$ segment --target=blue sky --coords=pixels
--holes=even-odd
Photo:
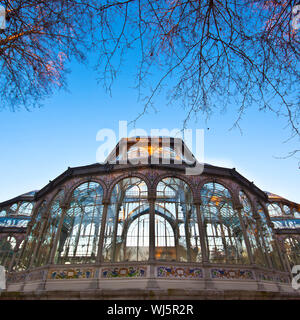
[[[118,132],[119,120],[133,120],[142,109],[142,103],[137,101],[137,91],[132,88],[133,83],[128,80],[129,67],[125,69],[113,86],[112,96],[108,95],[101,85],[97,84],[95,72],[90,68],[73,62],[69,66],[72,72],[68,77],[68,92],[61,90],[45,101],[42,108],[29,111],[21,110],[14,113],[4,109],[0,114],[1,157],[0,162],[0,201],[4,201],[23,193],[41,188],[68,168],[95,163],[97,150],[101,144],[96,138],[97,132],[105,127]],[[249,109],[240,124],[242,133],[237,129],[230,130],[237,115],[233,106],[225,113],[216,112],[207,123],[200,116],[196,123],[193,118],[188,125],[191,130],[204,129],[205,153],[204,159],[206,163],[230,168],[235,167],[237,171],[256,184],[260,188],[280,195],[296,202],[300,202],[299,183],[300,172],[297,159],[291,158],[283,160],[274,158],[286,155],[296,148],[296,141],[284,142],[289,136],[285,121],[270,113]],[[156,113],[152,110],[137,122],[136,127],[144,129],[150,133],[151,128],[159,129],[166,128],[170,130],[174,128],[181,128],[185,113],[179,105],[167,106],[162,95],[155,101]]]

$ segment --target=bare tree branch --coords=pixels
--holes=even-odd
[[[298,1],[294,0],[167,0],[89,1],[85,0],[75,1],[63,0],[41,1],[15,0],[17,1],[0,1],[0,5],[7,7],[7,28],[0,33],[1,87],[0,97],[4,103],[13,110],[22,106],[29,108],[36,105],[44,97],[52,93],[54,89],[65,86],[65,62],[73,58],[83,62],[89,49],[95,51],[99,57],[96,67],[101,82],[110,92],[113,81],[122,69],[122,64],[127,54],[133,49],[137,57],[136,76],[140,99],[145,103],[136,120],[155,105],[155,99],[163,88],[168,88],[167,98],[169,103],[179,101],[186,110],[185,126],[193,116],[202,115],[208,117],[217,110],[236,108],[237,118],[233,125],[237,127],[249,107],[259,110],[269,110],[277,115],[285,118],[294,138],[300,140],[299,127],[300,108],[299,99],[299,22]]]

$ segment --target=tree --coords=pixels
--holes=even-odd
[[[73,56],[82,62],[88,49],[94,49],[99,55],[99,63],[97,67],[108,90],[121,67],[119,63],[131,49],[138,50],[137,85],[144,99],[144,108],[140,115],[146,112],[153,102],[155,96],[165,84],[172,83],[168,96],[169,101],[179,100],[187,110],[186,122],[193,113],[197,114],[202,112],[207,115],[234,102],[238,105],[236,126],[248,106],[257,106],[258,110],[267,109],[286,118],[293,136],[300,137],[299,124],[300,109],[299,98],[299,20],[300,7],[296,0],[283,1],[271,0],[142,0],[70,1],[66,0],[40,1],[0,1],[7,9],[7,28],[0,34],[1,74],[1,97],[13,108],[19,105],[30,106],[38,102],[41,96],[48,94],[56,87],[64,85],[64,59],[69,59]],[[150,73],[160,71],[160,79],[155,83]]]
[[[64,67],[65,60],[75,57],[80,61],[84,61],[84,46],[88,44],[84,42],[84,34],[89,31],[85,25],[86,13],[82,14],[88,4],[83,2],[80,6],[72,5],[70,1],[22,1],[8,1],[0,1],[0,5],[6,8],[6,27],[0,31],[1,79],[0,77],[2,107],[6,106],[14,110],[21,106],[29,109],[39,103],[42,98],[50,94],[55,88],[64,86],[65,82],[64,76],[66,71]],[[81,15],[84,20],[78,20]]]

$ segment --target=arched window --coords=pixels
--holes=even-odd
[[[278,216],[282,216],[282,212],[280,207],[279,204],[275,203],[270,203],[268,204],[268,208],[269,216],[271,217]]]
[[[6,269],[8,268],[10,263],[13,256],[14,251],[16,244],[16,240],[13,236],[10,236],[0,239],[0,265],[4,266]]]
[[[60,229],[59,239],[56,251],[55,262],[59,264],[82,263],[95,263],[98,250],[98,243],[100,234],[103,208],[102,202],[103,198],[103,188],[99,183],[93,182],[87,182],[82,184],[73,191],[69,209],[65,213]]]
[[[61,205],[63,201],[64,197],[64,192],[62,189],[55,197],[52,202],[49,210],[45,226],[42,233],[35,255],[33,263],[35,267],[44,265],[49,263],[50,251],[54,243],[55,237],[57,233],[60,220],[62,212]]]
[[[25,201],[20,203],[18,211],[18,215],[30,216],[32,212],[33,206],[34,205],[30,202],[27,202]]]
[[[18,212],[18,205],[19,204],[15,203],[14,204],[10,206],[9,211],[9,215],[16,215],[18,214],[17,210]]]
[[[263,248],[262,236],[257,224],[256,220],[253,215],[252,207],[248,198],[244,192],[240,191],[239,195],[240,201],[243,206],[243,208],[241,211],[242,218],[244,222],[245,227],[249,241],[254,261],[257,265],[261,265],[268,268],[268,263],[267,258],[264,253]]]
[[[30,216],[32,212],[33,207],[33,203],[26,201],[21,201],[17,203],[15,203],[12,205],[11,205],[7,211],[8,215],[16,216],[17,215],[26,216]]]
[[[185,182],[177,178],[170,177],[164,179],[158,183],[156,193],[155,218],[155,257],[159,260],[171,260],[201,262],[201,246],[200,242],[198,221],[196,211],[193,202],[192,190]]]
[[[40,238],[40,233],[42,226],[42,217],[45,213],[46,207],[46,201],[43,201],[39,208],[38,209],[36,214],[33,218],[33,224],[31,229],[29,229],[29,233],[26,238],[26,242],[24,247],[21,253],[21,255],[15,268],[18,270],[22,270],[26,269],[30,266],[31,260],[34,255],[35,249],[38,242]]]
[[[290,215],[292,213],[291,208],[287,205],[283,205],[283,211],[286,215]]]
[[[4,210],[0,210],[0,217],[5,217],[6,215],[6,211]]]
[[[144,181],[138,178],[133,177],[131,178],[125,178],[116,184],[112,192],[110,205],[108,207],[107,217],[105,227],[105,233],[102,253],[104,261],[109,261],[113,262],[122,261],[146,261],[149,257],[149,215],[148,194],[147,187]]]
[[[206,237],[208,249],[208,257],[210,262],[217,263],[229,263],[233,264],[238,263],[249,263],[248,255],[244,239],[244,236],[237,211],[233,209],[233,205],[230,192],[222,185],[217,183],[212,182],[204,185],[201,190],[201,201],[202,199],[201,212],[204,219],[204,223],[206,230]]]
[[[300,218],[300,210],[298,210],[294,209],[294,217],[296,218]]]
[[[300,239],[290,236],[285,239],[284,244],[286,252],[291,268],[296,265],[300,265]]]
[[[273,233],[272,229],[268,224],[267,220],[266,215],[262,207],[258,202],[257,204],[257,208],[260,219],[260,227],[264,241],[266,255],[269,256],[271,263],[273,268],[281,270],[283,270],[283,266],[280,259],[278,250]]]

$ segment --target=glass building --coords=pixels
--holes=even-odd
[[[201,167],[181,139],[136,137],[121,140],[103,164],[96,164],[68,169],[40,190],[29,193],[0,204],[0,263],[7,269],[7,291],[18,292],[28,296],[37,291],[43,294],[54,291],[58,298],[78,292],[92,292],[95,296],[103,297],[103,292],[119,291],[118,297],[137,298],[137,289],[146,299],[152,291],[159,297],[165,297],[167,289],[176,292],[178,298],[183,298],[185,290],[190,290],[195,298],[203,298],[208,290],[213,290],[216,295],[234,290],[242,297],[258,297],[268,291],[271,296],[300,296],[291,286],[292,275],[291,270],[294,265],[300,264],[300,205],[261,190],[235,170],[203,164],[201,172],[197,173],[193,168]]]

